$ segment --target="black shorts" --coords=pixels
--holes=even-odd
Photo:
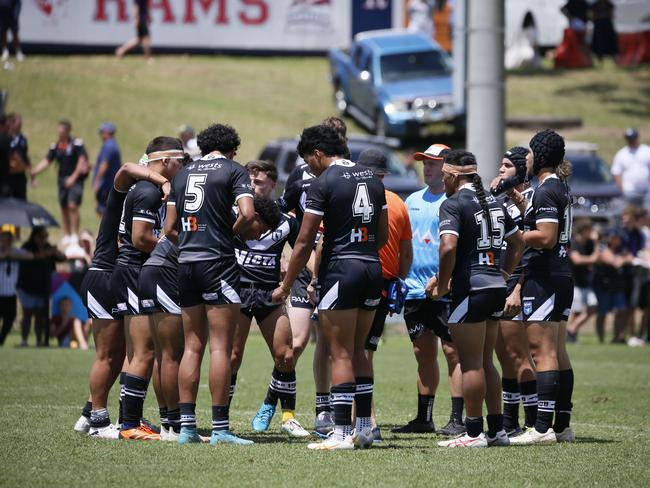
[[[300,273],[292,286],[290,298],[291,307],[308,309],[312,310],[315,306],[310,302],[307,291],[307,288],[312,279],[312,275],[308,268],[304,268]]]
[[[5,32],[10,29],[13,33],[18,33],[19,24],[18,22],[20,10],[20,2],[13,2],[16,4],[13,6],[4,6],[0,7],[0,32]]]
[[[139,39],[150,36],[149,28],[147,23],[145,22],[139,21],[137,24],[136,32]]]
[[[240,291],[241,305],[240,312],[250,319],[254,317],[258,325],[263,321],[272,313],[277,309],[284,306],[283,304],[277,304],[272,302],[272,293],[275,288],[261,288],[253,286],[250,284],[242,284]]]
[[[369,310],[375,310],[380,303],[382,284],[382,270],[379,261],[374,262],[355,259],[338,259],[321,266],[318,279],[320,288],[318,310],[344,310],[358,308]]]
[[[111,287],[111,271],[93,269],[89,269],[83,279],[81,286],[81,297],[90,317],[94,319],[100,319],[113,320],[118,317],[114,312],[115,306],[115,302]]]
[[[226,260],[220,259],[179,264],[178,283],[180,303],[181,307],[190,307],[201,304],[220,305],[241,303],[240,294],[240,270],[234,258]]]
[[[115,267],[111,276],[110,286],[115,300],[115,307],[113,311],[115,315],[122,316],[137,315],[141,313],[139,291],[139,277],[141,270],[141,266],[134,265],[128,266],[119,265]]]
[[[569,320],[568,318],[573,300],[574,287],[573,278],[569,277],[536,277],[527,275],[523,282],[521,294],[522,306],[522,312],[513,320],[519,320],[535,322],[549,321],[556,322]]]
[[[141,313],[147,314],[160,312],[169,314],[180,315],[181,311],[179,301],[179,296],[177,278],[177,270],[166,266],[143,266],[139,278],[139,293],[141,309]]]
[[[449,316],[448,323],[453,324],[482,322],[488,320],[499,320],[505,307],[506,295],[506,288],[491,288],[476,291],[456,290],[455,292],[452,290],[450,311]]]
[[[84,185],[84,179],[78,179],[70,188],[66,188],[60,181],[58,188],[58,196],[59,202],[61,207],[66,207],[68,204],[73,203],[80,207],[82,200]]]
[[[452,341],[447,324],[449,309],[449,301],[434,301],[427,299],[416,299],[414,300],[406,300],[404,308],[404,318],[409,336],[412,342],[415,342],[426,330],[430,330],[441,339],[448,342]]]
[[[378,346],[379,341],[384,332],[386,318],[389,312],[387,292],[388,280],[384,279],[381,294],[380,302],[376,309],[374,318],[366,342],[365,348],[368,350],[376,351]]]

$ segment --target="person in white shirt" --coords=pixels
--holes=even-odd
[[[646,204],[650,203],[646,198],[646,195],[650,189],[650,146],[644,144],[640,144],[639,133],[635,128],[628,128],[624,134],[627,145],[619,150],[614,158],[611,170],[618,188],[622,191],[624,198],[632,204],[642,205],[646,199]]]

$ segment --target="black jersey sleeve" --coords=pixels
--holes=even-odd
[[[462,218],[460,208],[458,205],[457,199],[447,199],[442,204],[440,208],[439,222],[439,235],[450,234],[454,235],[458,237],[460,236]]]
[[[233,162],[232,165],[231,181],[235,203],[241,198],[247,196],[253,198],[253,192],[250,177],[245,168],[239,164]]]
[[[73,145],[75,149],[77,158],[81,156],[89,157],[88,156],[88,155],[84,144],[82,139],[78,138],[73,140]]]
[[[300,200],[300,196],[302,189],[300,183],[300,174],[299,167],[296,167],[290,174],[288,178],[282,195],[278,200],[278,204],[283,212],[287,212],[294,211],[298,208]]]
[[[296,218],[288,216],[290,229],[289,235],[287,240],[290,246],[293,248],[297,239],[300,229],[300,224]]]
[[[133,202],[132,221],[144,221],[152,224],[156,224],[156,219],[161,203],[161,193],[158,187],[151,183],[142,181],[143,182],[139,182],[139,190],[136,194]]]
[[[328,188],[326,182],[327,175],[325,175],[316,179],[310,186],[307,196],[305,208],[305,213],[311,213],[319,216],[323,216],[327,210],[328,196]]]
[[[540,185],[534,195],[534,200],[535,222],[538,223],[548,222],[553,223],[559,223],[560,217],[560,211],[557,199],[555,194],[549,187],[549,185]]]
[[[518,223],[512,218],[508,211],[504,212],[505,216],[504,225],[504,238],[507,238],[514,234],[519,228]]]
[[[49,147],[46,155],[46,159],[50,162],[54,161],[56,157],[56,143],[52,143]]]

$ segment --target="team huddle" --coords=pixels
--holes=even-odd
[[[383,178],[389,171],[382,152],[370,149],[351,162],[343,121],[333,118],[303,130],[296,150],[303,161],[291,172],[281,199],[271,199],[279,173],[273,163],[253,160],[242,166],[234,160],[241,139],[230,125],[213,124],[198,135],[201,158],[192,161],[177,138],[155,137],[138,164],[127,163],[117,172],[100,226],[94,258],[81,288],[93,325],[96,353],[89,377],[90,396],[74,429],[98,438],[240,445],[254,444],[231,431],[229,416],[252,319],[256,319],[273,361],[268,390],[252,422],[253,431],[267,432],[280,402],[282,431],[293,438],[321,437],[307,448],[318,450],[366,448],[382,440],[373,409],[373,361],[387,315],[402,311],[418,365],[418,417],[393,431],[400,434],[434,432],[448,437],[441,447],[480,447],[575,441],[570,423],[573,374],[564,343],[574,287],[568,258],[571,230],[571,210],[563,139],[552,130],[541,131],[530,140],[530,149],[517,147],[507,151],[489,193],[484,188],[473,153],[436,144],[414,157],[422,163],[426,187],[404,201],[383,187]],[[316,387],[314,431],[307,430],[296,420],[296,365],[307,344],[312,326],[317,332],[313,375]],[[452,408],[448,425],[436,432],[431,413],[439,376],[436,355],[439,338],[447,362]],[[209,350],[209,383],[212,411],[211,437],[202,437],[197,429],[196,402],[205,347]],[[150,381],[160,410],[160,429],[143,419],[143,407]],[[119,421],[112,424],[107,405],[110,388],[120,378]],[[519,404],[523,401],[525,416],[523,427],[518,423]],[[288,262],[282,261],[286,243],[293,249]],[[495,350],[501,365],[502,379],[492,360]],[[535,190],[529,185],[533,175],[538,180]],[[484,431],[483,403],[488,412]]]

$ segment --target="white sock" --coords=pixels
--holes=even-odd
[[[351,425],[347,425],[339,426],[341,425],[336,425],[334,430],[334,434],[333,434],[337,440],[341,440],[341,441],[345,439],[345,437],[350,436],[352,433],[352,427]]]
[[[372,422],[371,417],[358,417],[357,416],[356,421],[355,429],[358,431],[368,428],[372,429]]]

